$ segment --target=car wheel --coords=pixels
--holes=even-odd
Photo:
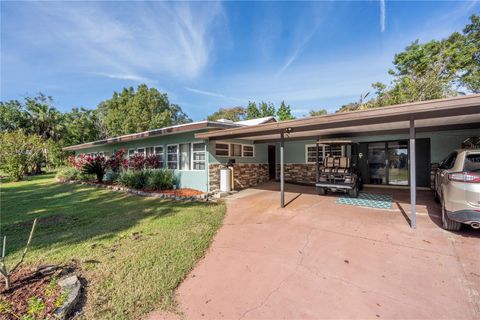
[[[318,188],[318,193],[321,195],[326,195],[327,193],[327,192],[326,188],[320,187],[322,188]]]
[[[358,186],[354,186],[352,189],[348,190],[348,193],[349,197],[353,198],[357,198],[359,193]]]
[[[442,201],[442,226],[445,230],[454,231],[459,231],[461,227],[461,223],[450,219],[447,214],[445,206],[444,201]]]

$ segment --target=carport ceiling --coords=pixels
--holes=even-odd
[[[258,142],[278,141],[280,133],[284,132],[287,140],[294,140],[321,137],[320,138],[350,137],[375,134],[385,134],[404,133],[408,132],[410,119],[415,120],[415,127],[417,132],[476,128],[480,128],[480,94],[405,104],[381,108],[298,119],[249,127],[236,128],[196,134],[196,138],[213,140],[239,138]]]

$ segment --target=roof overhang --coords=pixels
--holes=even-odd
[[[225,123],[213,121],[201,121],[199,122],[189,123],[157,129],[152,130],[105,139],[67,147],[62,149],[66,151],[72,151],[84,149],[92,147],[106,145],[115,143],[126,142],[134,140],[150,138],[186,132],[191,132],[206,129],[216,130],[242,126],[234,123]]]
[[[480,94],[397,105],[393,106],[350,112],[333,114],[260,125],[251,127],[232,128],[214,132],[197,133],[196,138],[213,140],[238,138],[251,140],[257,143],[275,141],[279,140],[279,136],[282,131],[289,140],[342,138],[366,135],[392,134],[408,132],[410,120],[414,120],[417,132],[476,128],[480,128]]]

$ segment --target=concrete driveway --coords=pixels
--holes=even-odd
[[[480,232],[469,227],[459,233],[446,232],[439,227],[439,206],[433,202],[431,192],[419,192],[417,230],[411,230],[403,214],[409,214],[408,191],[393,191],[385,189],[365,190],[377,193],[393,193],[395,201],[392,210],[366,208],[336,204],[337,195],[320,196],[313,193],[312,187],[287,185],[287,202],[292,200],[284,210],[279,208],[278,183],[269,183],[256,188],[245,190],[227,199],[228,212],[224,222],[206,256],[179,287],[177,293],[179,308],[187,319],[215,319],[342,318],[373,319],[377,318],[468,319],[480,319]],[[151,319],[163,316],[153,313]]]

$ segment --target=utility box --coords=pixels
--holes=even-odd
[[[228,168],[224,168],[220,169],[220,191],[224,192],[228,192],[231,191],[231,170]]]

